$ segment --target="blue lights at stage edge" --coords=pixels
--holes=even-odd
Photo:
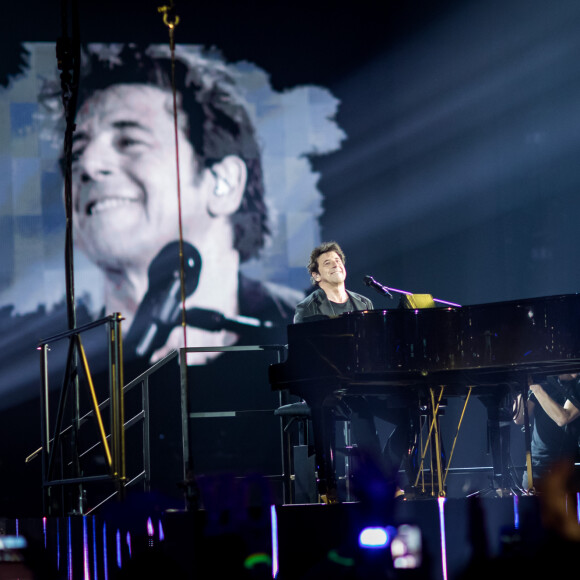
[[[364,527],[359,534],[358,541],[360,548],[380,549],[389,547],[392,540],[397,535],[397,529],[391,526],[383,527],[372,526],[374,527]]]

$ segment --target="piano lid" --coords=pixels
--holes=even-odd
[[[477,371],[486,375],[497,370],[514,370],[534,372],[550,368],[555,372],[567,372],[573,367],[580,368],[580,294],[573,294],[458,307],[445,307],[409,310],[395,309],[351,312],[334,319],[322,320],[288,326],[288,360],[270,370],[271,384],[296,380],[331,377],[346,381],[363,379],[365,375],[400,375],[427,376],[439,372]]]

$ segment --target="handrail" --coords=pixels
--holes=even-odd
[[[39,349],[43,345],[53,342],[56,342],[64,338],[71,337],[92,329],[103,325],[111,321],[115,314],[87,323],[81,326],[74,329],[62,332],[42,340],[38,341],[37,345]],[[122,321],[122,318],[118,319]]]
[[[178,350],[173,350],[145,371],[132,380],[123,387],[123,393],[125,394],[129,392],[156,371],[178,356]],[[43,450],[42,445],[25,458],[25,463],[28,463],[35,459]],[[78,421],[78,426],[82,426],[86,421],[94,415],[94,411],[92,410],[84,414]],[[99,410],[107,409],[111,398],[107,398],[98,405]],[[69,425],[60,432],[61,436],[66,435],[72,429],[72,425]],[[125,425],[130,426],[142,411],[141,411],[132,418],[127,420]],[[54,439],[49,440],[52,443]],[[91,325],[91,328],[95,327]],[[69,335],[69,333],[64,334]]]
[[[74,436],[81,423],[79,404],[78,360],[79,354],[85,374],[93,408],[92,413],[97,419],[101,441],[104,448],[109,472],[107,477],[114,482],[120,498],[124,496],[126,480],[126,465],[124,421],[124,404],[121,315],[116,313],[73,329],[58,334],[38,342],[41,358],[41,398],[42,408],[41,419],[43,499],[47,500],[50,486],[78,483],[81,487],[83,482],[95,481],[95,477],[83,477],[80,473],[78,450],[73,442],[72,449],[73,460],[67,464],[73,466],[71,477],[54,478],[53,473],[57,462],[56,455],[57,451],[62,451],[60,444],[62,435],[70,430]],[[87,359],[81,339],[81,333],[108,324],[109,383],[110,425],[110,447],[101,414],[101,406],[98,401]],[[50,421],[48,372],[48,344],[70,338],[65,370],[55,422],[53,439],[49,437]],[[74,387],[72,411],[73,415],[70,427],[62,431],[61,427],[70,387]],[[79,486],[78,512],[83,513],[84,490]],[[27,458],[27,462],[36,456],[36,452]],[[61,473],[64,466],[61,462]]]

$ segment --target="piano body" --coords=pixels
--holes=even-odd
[[[334,502],[336,491],[334,467],[333,430],[331,411],[339,398],[346,395],[395,396],[411,405],[428,396],[435,387],[445,386],[445,395],[462,395],[472,391],[477,396],[499,397],[498,393],[514,387],[525,394],[527,390],[527,378],[530,374],[537,380],[545,376],[580,371],[580,293],[459,307],[444,307],[412,310],[396,309],[351,312],[336,318],[312,321],[288,326],[288,355],[285,362],[272,365],[268,372],[273,390],[287,390],[305,400],[311,406],[319,493]]]

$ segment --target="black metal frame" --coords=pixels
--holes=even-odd
[[[241,345],[237,346],[216,346],[179,348],[181,395],[181,411],[183,462],[183,469],[186,501],[188,510],[195,511],[200,507],[199,491],[196,487],[194,462],[190,446],[190,428],[189,424],[190,410],[187,368],[187,354],[205,352],[238,352],[261,351],[276,351],[278,355],[278,362],[282,362],[283,354],[287,349],[286,345]],[[283,469],[288,469],[284,459],[284,446],[282,417],[280,418],[281,444],[280,450]],[[288,495],[287,483],[283,473],[282,476],[284,497]],[[281,404],[281,394],[279,394],[280,399],[279,404]]]
[[[126,487],[143,482],[144,491],[149,491],[151,470],[149,422],[149,377],[172,360],[177,358],[178,352],[174,350],[123,387],[121,318],[119,314],[114,314],[78,328],[51,337],[40,342],[38,347],[41,353],[41,436],[42,446],[26,458],[27,462],[42,454],[43,509],[45,514],[52,515],[48,500],[51,487],[79,484],[79,503],[74,513],[89,514],[113,497],[123,499]],[[76,432],[89,418],[96,417],[99,422],[101,411],[110,406],[111,432],[108,436],[102,429],[100,440],[77,455],[76,462],[101,444],[107,454],[110,439],[111,447],[107,473],[95,476],[53,477],[56,454],[60,453],[61,438],[70,432]],[[80,337],[80,333],[109,324],[109,398],[97,403]],[[54,429],[54,437],[50,439],[50,422],[48,368],[48,357],[49,345],[66,338],[70,340],[67,363]],[[73,370],[77,353],[81,355],[93,402],[93,409],[81,416],[77,405],[73,410],[73,420],[69,426],[62,428],[65,404],[72,382],[78,390],[78,378]],[[138,423],[142,423],[143,470],[127,481],[125,455],[125,430]],[[85,509],[83,498],[83,484],[106,481],[114,481],[115,492],[90,509]],[[124,420],[124,396],[136,386],[141,386],[141,410],[128,420]],[[75,402],[79,398],[75,391]]]

